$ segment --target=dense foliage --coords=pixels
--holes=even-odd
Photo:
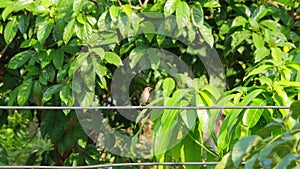
[[[240,0],[213,0],[197,1],[167,0],[139,1],[115,0],[111,1],[101,0],[0,0],[0,16],[0,105],[37,106],[110,106],[116,104],[128,105],[126,98],[130,98],[132,105],[138,105],[139,96],[145,86],[153,87],[155,95],[149,105],[179,106],[244,105],[260,106],[271,105],[288,106],[299,99],[300,77],[300,3],[295,0],[254,1]],[[292,107],[292,112],[288,109],[241,109],[211,110],[152,110],[150,118],[153,122],[153,157],[145,159],[133,155],[122,157],[125,147],[118,147],[121,141],[110,133],[101,133],[104,140],[101,146],[94,142],[99,132],[88,130],[79,121],[83,119],[94,124],[95,114],[89,116],[74,110],[0,110],[0,165],[89,165],[103,163],[154,161],[164,162],[171,161],[221,161],[217,168],[238,167],[244,165],[250,168],[290,167],[299,165],[299,105],[296,101]],[[134,151],[139,143],[135,140],[143,134],[134,121],[130,121],[115,110],[102,110],[100,119],[114,130],[130,137],[129,149]],[[205,62],[197,56],[210,57],[205,51],[213,47],[217,52],[221,65],[209,67],[211,71],[204,69],[213,62]],[[214,131],[215,122],[219,120],[221,115],[226,116],[219,131]],[[127,78],[127,67],[137,71]],[[118,149],[119,154],[111,153],[108,148]],[[128,93],[114,98],[113,93]],[[187,65],[182,68],[172,62]],[[206,45],[198,44],[200,38]],[[219,71],[211,77],[210,72]],[[122,84],[129,85],[126,90]],[[142,109],[141,115],[147,111]],[[192,47],[187,44],[197,44]],[[166,134],[170,137],[160,137]]]

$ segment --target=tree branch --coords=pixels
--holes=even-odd
[[[149,1],[150,0],[145,0],[143,4],[141,0],[139,0],[139,5],[140,3],[141,7],[134,6],[132,5],[130,0],[128,0],[128,3],[132,9],[137,10],[141,10],[139,9],[145,8]]]
[[[9,46],[9,44],[5,44],[7,45],[4,47],[0,53],[0,60],[2,57],[5,53]]]

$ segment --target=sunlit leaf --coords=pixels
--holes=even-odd
[[[8,68],[12,69],[16,69],[22,66],[34,55],[35,55],[36,52],[32,50],[26,50],[28,51],[24,51],[17,54],[11,59],[7,66],[8,66]]]
[[[32,78],[28,78],[30,79],[25,80],[21,86],[20,87],[18,93],[17,99],[18,105],[22,106],[26,104],[27,101],[31,92],[32,86]]]
[[[109,10],[110,16],[113,21],[116,21],[118,18],[120,10],[120,7],[113,5],[109,8]]]
[[[18,30],[18,23],[16,17],[12,17],[14,18],[6,24],[4,31],[4,38],[6,43],[9,44],[10,44],[16,35]]]
[[[242,122],[243,120],[243,124],[250,128],[251,128],[256,125],[258,121],[259,121],[261,116],[264,111],[264,109],[248,109],[243,116]],[[262,100],[257,98],[255,99],[254,99],[252,104],[250,105],[255,106],[264,106],[265,104],[264,100]]]
[[[104,57],[104,61],[105,60],[109,63],[114,65],[118,67],[118,66],[123,65],[121,58],[115,53],[113,52],[106,52]]]
[[[64,43],[67,44],[73,35],[74,31],[75,23],[75,19],[73,19],[69,22],[68,23],[64,30],[63,37]]]
[[[44,42],[47,39],[51,32],[53,27],[53,20],[47,20],[49,21],[45,22],[38,26],[37,31],[37,38],[40,42]]]
[[[190,12],[188,4],[184,1],[178,1],[176,6],[176,22],[179,29],[180,30],[184,28],[187,24],[189,22]]]
[[[257,49],[265,47],[264,46],[264,40],[262,36],[263,35],[259,35],[255,33],[252,33],[252,36],[254,45]]]
[[[166,78],[163,83],[163,93],[165,97],[171,96],[170,95],[175,87],[175,81],[171,78]]]
[[[180,3],[179,0],[167,0],[167,2],[165,4],[164,9],[164,13],[166,16],[166,17],[172,14],[176,11],[177,3]]]

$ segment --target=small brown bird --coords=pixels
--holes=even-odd
[[[140,97],[139,101],[139,105],[141,106],[145,106],[146,105],[148,101],[150,96],[150,91],[153,89],[151,87],[148,87],[144,88],[144,89]]]
[[[148,136],[152,136],[152,126],[153,124],[149,118],[148,115],[151,111],[151,109],[147,109],[145,113],[143,114],[141,119],[139,121],[140,126],[141,124],[142,130],[143,135]],[[145,106],[149,100],[150,94],[150,93],[152,89],[151,87],[145,87],[140,97],[139,101],[139,105],[141,106]],[[141,109],[140,111],[142,111]]]

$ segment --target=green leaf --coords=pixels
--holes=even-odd
[[[33,47],[33,46],[37,44],[38,41],[35,39],[28,39],[22,42],[20,47],[23,48]]]
[[[178,116],[179,110],[164,110],[163,114],[161,118],[161,122],[163,130],[164,131],[168,130],[173,125],[175,125],[178,119]],[[183,90],[176,90],[172,96],[172,98],[166,97],[165,96],[165,100],[164,105],[169,106],[181,106],[182,101],[181,103],[183,97],[187,95],[187,94],[191,91],[187,89],[185,90],[181,89]]]
[[[1,144],[0,145],[0,164],[3,165],[8,165],[9,163],[9,159],[8,161],[9,156],[8,155],[5,147]]]
[[[34,165],[36,163],[39,156],[38,153],[38,151],[33,151],[35,152],[32,152],[29,156],[26,161],[26,165]]]
[[[274,60],[275,64],[280,65],[282,62],[282,51],[278,48],[272,48],[271,51],[271,55]]]
[[[64,133],[64,122],[60,120],[55,120],[52,131],[50,137],[52,143],[54,143],[62,138],[62,137]]]
[[[238,46],[239,45],[244,41],[250,37],[251,37],[252,34],[251,33],[249,30],[245,30],[241,31],[236,31],[232,36],[233,40],[232,38],[231,47],[234,49],[236,49]]]
[[[272,122],[270,123],[266,126],[264,128],[260,129],[256,132],[256,134],[264,138],[266,138],[274,134],[273,133],[273,132],[280,131],[278,130],[283,131],[283,127],[285,127],[281,124],[275,123],[276,122]]]
[[[225,169],[229,167],[232,167],[233,164],[231,163],[233,163],[231,159],[232,159],[232,153],[230,152],[223,156],[222,160],[219,162],[218,163],[215,168],[216,169]]]
[[[264,40],[262,36],[263,35],[259,35],[253,32],[252,35],[254,45],[257,49],[265,47],[264,46]]]
[[[145,36],[149,42],[152,42],[152,40],[154,36],[155,31],[155,27],[153,23],[149,21],[146,21],[142,23],[141,24],[140,28],[142,29],[142,33],[146,34],[145,35]]]
[[[142,57],[143,55],[144,57],[144,52],[143,54],[144,48],[140,47],[136,47],[138,48],[135,48],[131,51],[129,55],[129,59],[131,60],[129,64],[132,70],[136,65],[138,64],[136,63],[139,63]]]
[[[245,165],[245,169],[250,169],[255,168],[256,161],[257,161],[258,154],[254,154],[251,158],[246,161]]]
[[[191,11],[192,17],[192,21],[195,26],[199,27],[204,24],[204,13],[202,7],[199,3],[197,3],[193,6],[192,7],[192,13]]]
[[[9,15],[11,13],[15,10],[15,4],[13,1],[13,4],[8,5],[2,12],[2,17],[5,22],[6,19]]]
[[[259,62],[263,60],[265,58],[270,55],[270,50],[265,47],[260,48],[256,49],[254,53],[255,57],[255,62]]]
[[[120,17],[122,18],[118,20],[118,25],[117,25],[119,29],[122,36],[124,37],[128,37],[130,35],[128,35],[130,32],[130,18],[126,17]]]
[[[175,12],[176,10],[177,3],[181,3],[177,1],[179,0],[167,0],[167,2],[165,4],[164,9],[164,13],[166,17],[167,17]]]
[[[270,154],[270,152],[271,154],[274,148],[275,150],[275,148],[280,146],[280,145],[285,143],[287,141],[278,140],[276,141],[275,141],[266,145],[259,153],[259,154],[258,158],[261,164],[262,164],[261,166],[265,168],[266,167],[268,166],[265,164],[264,163],[264,159],[265,161]]]
[[[291,167],[290,165],[293,161],[296,165],[298,163],[295,161],[299,160],[300,156],[300,154],[288,154],[282,158],[277,164],[274,169],[282,169]]]
[[[48,88],[47,89],[44,93],[43,95],[42,102],[43,104],[50,100],[52,97],[52,95],[59,92],[62,86],[61,84],[57,84],[57,85],[52,86]]]
[[[50,136],[50,135],[52,131],[55,120],[55,118],[56,114],[53,111],[49,110],[44,110],[43,112],[41,125],[40,130],[41,130],[41,134],[42,138],[46,139],[46,136]]]
[[[104,57],[104,61],[105,60],[109,63],[114,65],[118,67],[121,65],[123,65],[121,58],[115,53],[113,52],[106,52]]]
[[[178,127],[176,129],[176,121],[173,121],[171,126],[166,129],[168,130],[164,130],[162,125],[161,124],[154,129],[155,130],[154,134],[155,133],[153,144],[153,152],[156,154],[160,154],[165,153],[168,149],[171,142],[172,144],[171,136],[175,134],[173,133],[179,130]]]
[[[187,136],[183,139],[182,144],[183,144],[182,149],[180,155],[181,153],[181,160],[182,160],[186,162],[191,162],[200,161],[204,158],[202,156],[203,154],[202,149],[197,142],[199,140],[194,140],[196,139],[190,136]],[[190,169],[198,169],[202,167],[197,166],[186,166],[183,168]],[[190,153],[193,152],[193,154]]]
[[[63,65],[64,59],[64,53],[62,49],[61,48],[56,50],[55,50],[51,52],[51,55],[53,55],[52,59],[53,57],[52,61],[56,69],[61,69]]]
[[[207,42],[212,49],[214,42],[214,38],[212,33],[212,29],[207,27],[208,26],[203,25],[199,25],[199,30],[202,36],[206,42],[206,44]]]
[[[195,127],[197,116],[197,111],[195,110],[183,110],[180,112],[180,116],[185,124],[186,127],[191,130]],[[190,102],[186,101],[187,100],[183,100],[181,101],[179,106],[190,106]]]
[[[243,158],[246,153],[250,152],[251,149],[255,146],[262,140],[261,137],[255,135],[251,135],[253,136],[246,137],[239,140],[234,146],[232,152],[232,160],[235,167],[238,167],[241,163]]]
[[[95,158],[96,159],[100,158],[101,155],[98,150],[95,146],[96,145],[90,144],[89,144],[85,147],[85,151],[87,154],[88,155]]]
[[[48,22],[45,22],[38,26],[37,31],[37,37],[38,41],[43,42],[47,39],[51,32],[53,27],[53,22],[55,22],[51,19],[50,19],[48,20],[46,21]]]
[[[33,86],[33,92],[32,90],[33,94],[33,98],[34,102],[37,106],[41,106],[42,104],[42,97],[43,93],[41,84],[40,85],[39,81],[34,81]]]
[[[29,21],[28,16],[24,15],[21,15],[20,19],[19,20],[19,25],[18,26],[21,33],[24,34],[27,30],[29,25]]]
[[[12,17],[14,18],[6,24],[4,31],[4,38],[6,43],[9,44],[10,44],[16,35],[16,34],[18,30],[18,23],[16,17]]]
[[[232,136],[233,138],[232,132],[233,134],[234,127],[240,119],[239,118],[240,114],[244,111],[243,110],[235,109],[237,110],[233,110],[230,114],[229,113],[226,117],[221,128],[221,132],[222,131],[218,139],[218,142],[221,142],[223,146],[229,146],[230,142],[226,141],[227,144],[224,143],[224,140],[230,140]],[[249,105],[254,98],[256,98],[263,90],[262,89],[258,89],[254,90],[245,96],[244,99],[237,105],[244,105],[242,106]]]
[[[25,80],[21,86],[20,87],[18,93],[17,99],[18,105],[22,106],[26,104],[27,101],[31,92],[32,86],[32,78],[28,78],[30,79]]]
[[[10,95],[7,105],[9,106],[13,106],[17,97],[20,86],[19,86],[13,90]]]
[[[73,10],[75,13],[79,13],[81,11],[85,1],[83,0],[73,0]]]
[[[36,52],[32,50],[26,50],[28,51],[24,51],[17,54],[10,60],[7,66],[8,68],[12,69],[16,69],[24,65],[32,56],[36,54]]]
[[[268,12],[268,8],[266,9],[264,5],[260,5],[259,7],[255,9],[253,13],[251,15],[252,18],[258,21],[259,20],[265,16]]]
[[[31,65],[27,65],[25,70],[29,73],[27,74],[33,76],[39,75],[41,70],[36,66]]]
[[[129,4],[126,4],[122,6],[122,10],[125,12],[128,17],[131,17],[133,12],[133,10],[130,6]]]
[[[62,105],[68,106],[72,106],[73,104],[73,99],[71,89],[69,85],[64,85],[60,90],[60,94],[59,92],[60,98],[63,104]],[[68,111],[67,113],[69,113]],[[67,115],[66,113],[65,115]]]
[[[176,22],[179,30],[181,30],[186,26],[189,21],[190,14],[189,10],[190,11],[188,4],[184,1],[178,1],[177,5],[176,6]]]
[[[235,17],[233,21],[231,26],[234,27],[243,26],[243,27],[248,23],[247,19],[241,16],[236,16],[238,17]]]
[[[48,65],[47,65],[45,69],[42,69],[42,71],[40,75],[39,79],[41,83],[42,84],[47,85],[47,82],[53,82],[55,78],[55,68],[50,64]]]
[[[63,36],[63,40],[65,44],[67,44],[73,35],[74,31],[75,23],[75,19],[72,19],[67,25],[64,30]]]
[[[113,21],[116,21],[117,20],[119,16],[120,8],[119,6],[112,5],[109,9],[110,16]]]
[[[87,24],[86,19],[85,15],[84,17],[81,13],[79,14],[78,14],[76,18],[78,22],[84,25],[85,24]]]
[[[245,125],[250,128],[254,127],[260,119],[260,118],[264,111],[264,109],[247,109],[243,116],[243,119],[242,120],[244,125]],[[261,99],[257,98],[255,98],[252,103],[251,105],[254,106],[263,106],[265,105],[265,101]]]
[[[165,97],[169,97],[170,96],[172,92],[175,87],[175,81],[171,78],[166,78],[163,83],[163,94]]]
[[[297,102],[293,102],[290,107],[291,115],[294,119],[296,119],[300,117],[300,101],[295,101]]]
[[[86,16],[87,21],[88,19],[89,24],[93,26],[94,25],[96,25],[97,21],[94,17],[87,15],[89,16]]]
[[[252,29],[256,31],[260,30],[259,29],[259,25],[260,26],[258,22],[252,18],[248,18],[248,20]]]
[[[271,65],[260,65],[260,66],[256,68],[251,71],[250,72],[245,78],[244,76],[244,80],[253,75],[260,74],[264,73],[266,69],[274,67]]]
[[[294,7],[294,4],[298,1],[290,0],[275,0],[275,1],[290,7]]]

